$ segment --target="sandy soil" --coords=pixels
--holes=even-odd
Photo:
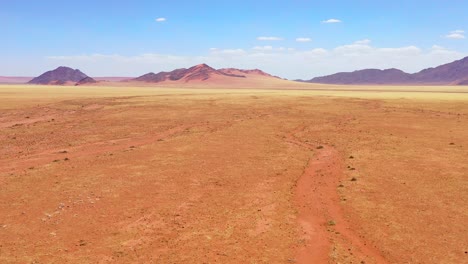
[[[463,263],[467,261],[468,241],[466,223],[468,219],[468,149],[468,95],[460,93],[334,92],[313,91],[213,90],[78,87],[80,88],[0,86],[0,262],[5,263]]]

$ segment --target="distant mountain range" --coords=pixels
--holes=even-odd
[[[372,69],[367,69],[350,72],[343,72],[321,77],[318,77],[302,82],[332,84],[407,84],[456,85],[466,85],[468,82],[468,57],[433,68],[429,68],[413,74],[406,73],[397,69],[388,69],[384,70]]]
[[[163,72],[155,73],[151,72],[136,78],[112,77],[91,78],[79,70],[61,66],[54,70],[49,71],[29,81],[28,84],[57,85],[91,85],[104,82],[102,81],[145,83],[161,83],[168,84],[172,83],[176,84],[191,83],[214,83],[218,84],[227,83],[231,83],[233,79],[238,79],[255,78],[253,79],[278,78],[257,69],[251,70],[244,70],[231,68],[227,69],[221,69],[217,70],[205,64],[200,64],[187,69],[185,68],[178,69],[168,72]]]
[[[218,81],[223,80],[227,81],[232,78],[248,78],[254,76],[261,76],[265,77],[270,78],[270,77],[277,78],[258,69],[250,70],[245,70],[230,68],[221,69],[217,70],[205,64],[200,64],[187,69],[183,68],[174,70],[169,72],[160,72],[156,74],[151,72],[131,80],[133,81],[148,82],[152,83],[169,82],[182,82],[186,83],[191,82],[203,82],[211,80],[216,80]]]
[[[231,68],[215,69],[205,64],[200,64],[187,69],[185,68],[177,69],[172,71],[155,73],[151,72],[135,78],[123,77],[109,77],[91,78],[79,70],[61,66],[54,70],[49,71],[35,78],[25,77],[0,77],[0,83],[22,83],[50,85],[93,85],[105,82],[122,82],[122,86],[125,82],[144,83],[154,83],[182,85],[188,83],[201,85],[210,83],[219,85],[229,83],[245,84],[248,82],[242,80],[249,80],[249,85],[256,83],[261,83],[267,80],[282,80],[280,77],[273,76],[258,69],[248,70]],[[398,69],[388,69],[384,70],[374,69],[367,69],[350,72],[343,72],[321,77],[317,77],[307,81],[297,80],[301,82],[331,84],[363,84],[386,85],[386,84],[397,85],[468,85],[468,57],[433,68],[425,69],[417,73],[411,74],[402,71]]]
[[[54,70],[48,71],[41,75],[33,79],[28,82],[30,84],[55,85],[78,85],[83,84],[96,83],[97,81],[83,73],[79,70],[61,66]]]
[[[188,69],[183,68],[174,70],[170,72],[160,72],[156,74],[152,72],[133,79],[135,81],[150,82],[155,83],[167,81],[181,81],[185,82],[196,81],[205,81],[216,76],[228,77],[245,78],[245,76],[233,74],[226,73],[222,71],[217,70],[205,64],[201,64],[192,67]]]

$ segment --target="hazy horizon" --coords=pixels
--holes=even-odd
[[[79,69],[90,76],[125,76],[134,77],[150,72],[168,71],[204,63],[216,68],[260,69],[271,74],[290,79],[304,79],[341,72],[372,68],[382,69],[397,68],[409,73],[451,62],[468,56],[465,32],[468,19],[464,13],[468,8],[468,3],[461,1],[452,1],[449,7],[445,1],[394,1],[390,3],[377,3],[370,1],[307,3],[303,1],[287,1],[270,3],[239,1],[230,4],[213,1],[188,2],[141,1],[130,3],[115,3],[111,1],[94,2],[86,0],[73,8],[58,1],[44,1],[33,3],[22,1],[3,3],[0,12],[0,31],[5,38],[0,44],[0,76],[36,76],[59,66],[66,66]]]

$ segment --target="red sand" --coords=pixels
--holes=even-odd
[[[41,96],[20,97],[8,108],[11,92],[5,94],[0,115],[0,236],[0,262],[93,263],[434,263],[464,263],[468,242],[466,235],[466,173],[468,106],[465,101],[450,101],[337,98],[311,95],[306,93],[269,93],[264,90],[239,93],[225,90],[172,92],[166,89],[152,95],[106,96],[102,98],[62,97],[58,93],[46,103],[40,103]],[[102,91],[96,86],[95,95]]]

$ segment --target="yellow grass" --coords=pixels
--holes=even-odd
[[[14,108],[20,106],[28,106],[68,99],[71,98],[96,98],[122,96],[129,96],[160,95],[169,93],[181,95],[194,94],[204,95],[215,94],[228,94],[232,95],[247,94],[256,94],[288,96],[324,96],[377,99],[407,99],[444,101],[449,100],[463,101],[468,100],[468,86],[349,86],[308,84],[291,82],[285,82],[284,90],[279,86],[275,86],[277,89],[264,89],[244,87],[240,89],[210,87],[209,89],[203,88],[191,89],[193,88],[153,87],[98,86],[82,86],[78,87],[70,86],[47,86],[25,85],[0,85],[0,97],[2,101],[0,105],[0,109]]]

